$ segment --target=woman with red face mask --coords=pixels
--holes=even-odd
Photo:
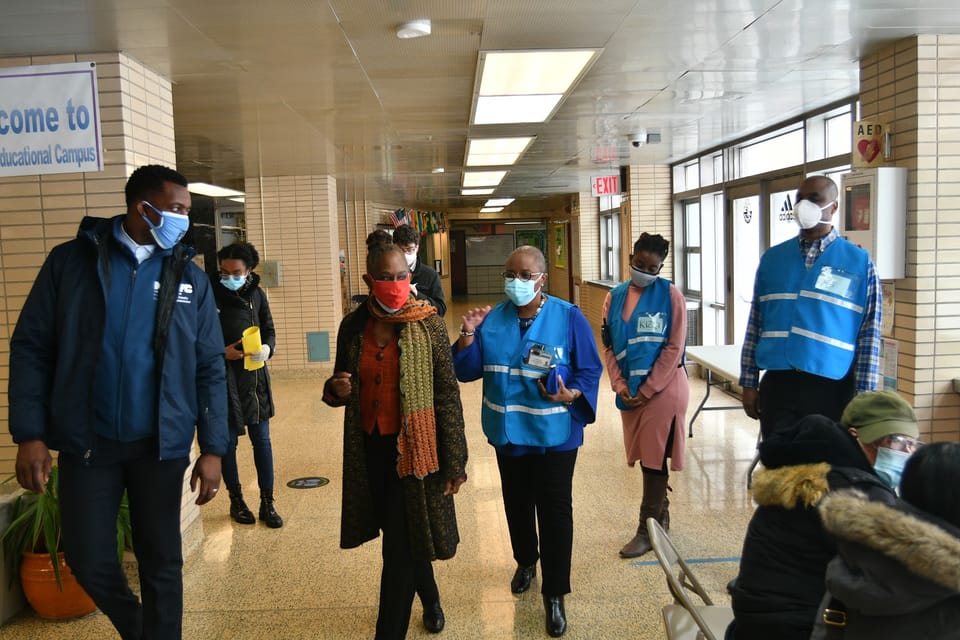
[[[406,637],[414,594],[418,594],[423,606],[423,625],[432,633],[440,633],[445,623],[431,561],[453,557],[459,540],[453,498],[466,478],[467,451],[459,387],[454,374],[446,326],[432,305],[411,296],[409,267],[399,246],[368,238],[367,272],[362,276],[371,293],[362,305],[343,319],[339,330],[334,374],[324,384],[323,401],[331,406],[345,406],[343,488],[340,546],[347,549],[356,547],[383,534],[380,596],[375,638],[380,640]]]

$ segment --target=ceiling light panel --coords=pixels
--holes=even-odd
[[[466,188],[472,187],[497,186],[503,179],[507,172],[505,171],[469,171],[464,172],[463,187]]]
[[[461,195],[466,196],[489,195],[494,194],[495,188],[475,188],[471,189],[461,189]]]
[[[529,136],[524,137],[474,139],[468,140],[466,166],[501,166],[514,164],[523,153],[535,137]]]
[[[494,96],[487,97],[481,96],[477,98],[477,103],[473,121],[474,125],[517,123],[534,123],[545,122],[550,116],[563,96],[559,93],[550,95]]]
[[[592,50],[490,52],[482,53],[482,71],[479,95],[484,96],[526,95],[547,94],[562,94],[567,92],[581,73],[599,52]]]
[[[188,190],[192,193],[214,197],[244,196],[243,192],[225,188],[201,182],[193,182],[188,184]]]
[[[512,198],[495,198],[487,201],[484,206],[487,207],[504,207],[512,203],[516,199]]]
[[[502,211],[504,207],[484,207],[480,209],[480,213],[498,213]]]

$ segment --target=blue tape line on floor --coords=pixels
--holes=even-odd
[[[700,564],[717,563],[740,562],[740,557],[727,557],[725,558],[710,558],[688,559],[684,559],[687,564]],[[650,561],[640,561],[632,563],[635,566],[655,566],[660,563],[656,560]]]

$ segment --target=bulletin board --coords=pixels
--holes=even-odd
[[[466,266],[503,266],[514,249],[514,234],[503,234],[501,235],[480,235],[466,236],[465,240],[466,250]]]

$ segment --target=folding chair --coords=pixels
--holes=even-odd
[[[731,607],[715,606],[706,592],[683,559],[666,533],[655,519],[649,518],[647,522],[647,529],[650,541],[658,561],[666,576],[670,591],[674,598],[674,603],[663,607],[662,614],[668,640],[722,640],[727,627],[734,617]],[[694,603],[688,590],[698,596],[703,603],[701,606]]]

